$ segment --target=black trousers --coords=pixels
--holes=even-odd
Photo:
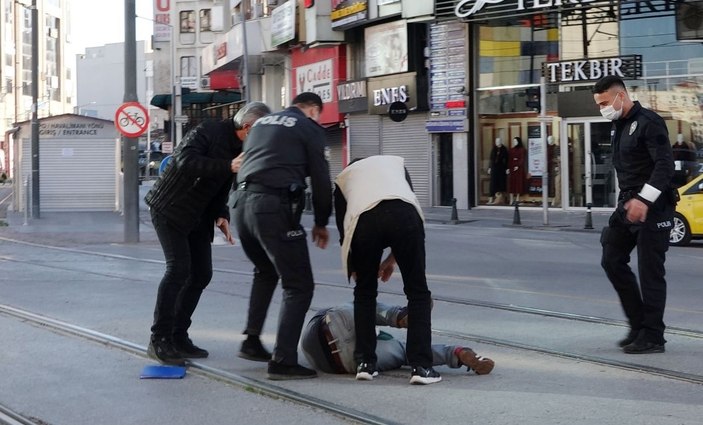
[[[288,197],[250,191],[237,190],[234,195],[234,221],[243,250],[255,267],[245,334],[254,335],[261,334],[270,303],[280,277],[283,294],[280,310],[276,342],[273,353],[273,360],[283,364],[293,365],[298,363],[297,348],[305,318],[313,296],[314,284],[305,232],[300,223],[300,212],[293,214]]]
[[[154,313],[154,320],[151,331],[154,338],[187,337],[192,315],[195,310],[203,291],[212,279],[211,227],[215,224],[207,220],[201,220],[190,233],[185,234],[170,225],[165,217],[151,210],[152,222],[163,251],[166,263],[166,271],[159,285]]]
[[[403,279],[403,287],[408,303],[407,357],[409,365],[428,367],[433,366],[433,357],[431,347],[431,293],[428,289],[425,272],[425,235],[423,221],[414,206],[400,200],[387,200],[380,203],[372,209],[363,213],[359,218],[351,243],[350,262],[351,270],[356,272],[356,285],[354,291],[354,308],[356,339],[355,359],[357,363],[366,362],[376,362],[376,342],[375,321],[379,266],[385,248],[390,247],[395,257]]]
[[[622,306],[631,328],[635,330],[644,329],[646,338],[653,343],[661,344],[665,343],[664,336],[665,325],[663,319],[666,301],[665,257],[669,244],[669,236],[673,214],[673,206],[655,204],[650,208],[646,222],[637,224],[627,222],[622,200],[609,220],[609,225],[604,228],[601,236],[602,254],[601,264],[618,295]],[[631,252],[637,247],[639,282],[629,265]]]

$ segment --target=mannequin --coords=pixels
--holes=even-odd
[[[526,159],[526,151],[523,145],[520,137],[514,137],[509,152],[508,169],[505,173],[509,175],[508,180],[508,191],[510,195],[510,205],[519,202],[520,195],[525,193],[527,188],[526,171],[525,163]]]
[[[672,150],[675,167],[674,176],[672,180],[675,186],[679,187],[686,184],[690,180],[690,176],[693,174],[692,165],[696,163],[696,154],[695,149],[690,146],[685,140],[683,134],[679,133],[677,136],[676,142],[672,145]]]
[[[504,201],[503,194],[506,190],[506,172],[508,160],[508,149],[504,146],[501,138],[497,137],[490,154],[490,164],[488,169],[488,173],[490,176],[490,197],[488,203],[489,205],[496,204],[502,204]]]
[[[561,206],[560,196],[561,194],[561,178],[559,170],[560,164],[560,147],[556,144],[554,136],[550,135],[547,139],[548,145],[548,158],[549,176],[550,180],[549,189],[553,194],[552,206]]]

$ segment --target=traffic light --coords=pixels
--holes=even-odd
[[[533,109],[540,110],[540,88],[527,88],[525,93],[526,95],[526,107]]]

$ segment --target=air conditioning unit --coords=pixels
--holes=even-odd
[[[200,88],[205,89],[210,89],[210,77],[208,76],[202,76],[200,80]]]
[[[682,2],[676,4],[676,32],[677,40],[682,41],[703,41],[703,0],[695,0],[684,3]]]

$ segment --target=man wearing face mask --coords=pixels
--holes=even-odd
[[[314,214],[314,225],[312,229],[312,241],[320,248],[326,248],[329,236],[326,228],[332,209],[332,190],[328,164],[324,154],[325,132],[318,124],[323,106],[321,98],[314,93],[306,92],[296,96],[291,107],[258,120],[254,125],[246,142],[244,159],[237,177],[238,185],[233,197],[234,220],[243,250],[255,267],[247,323],[244,333],[248,336],[241,346],[239,356],[253,361],[268,361],[268,378],[274,380],[314,378],[317,373],[298,364],[297,348],[305,317],[313,295],[314,284],[305,232],[300,223],[304,202],[305,179],[309,175],[312,187]],[[280,276],[283,292],[276,342],[272,356],[261,344],[260,337],[268,309]]]
[[[614,76],[607,76],[598,81],[593,88],[594,98],[604,118],[614,121],[611,131],[612,160],[618,177],[620,193],[617,206],[601,236],[601,243],[603,248],[601,264],[618,295],[630,326],[629,335],[618,343],[625,353],[632,354],[661,353],[665,351],[664,326],[663,320],[666,298],[665,259],[677,196],[672,186],[674,167],[672,151],[665,122],[660,116],[650,110],[643,108],[639,102],[631,100],[622,80]],[[637,246],[639,283],[629,265],[630,253]]]

